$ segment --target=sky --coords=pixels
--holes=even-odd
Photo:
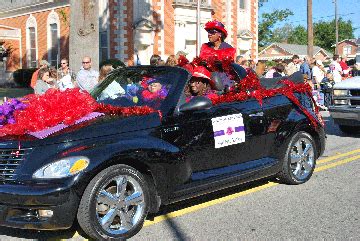
[[[282,27],[285,23],[289,23],[295,26],[300,25],[304,26],[306,29],[307,21],[307,0],[268,0],[259,10],[259,16],[261,20],[261,14],[265,12],[269,13],[275,10],[279,9],[279,10],[288,8],[295,14],[289,17],[286,21],[277,24],[275,27]],[[338,16],[345,20],[351,20],[355,29],[354,32],[354,37],[360,38],[360,0],[337,0],[338,10]],[[328,21],[335,18],[335,4],[332,2],[335,0],[312,0],[313,4],[313,23],[317,22],[321,20]]]

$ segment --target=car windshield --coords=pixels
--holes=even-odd
[[[166,103],[166,99],[173,94],[176,83],[187,78],[187,72],[181,68],[171,67],[153,67],[146,66],[142,67],[138,67],[120,68],[113,71],[108,75],[106,79],[97,85],[91,94],[100,103],[109,104],[117,106],[148,106],[158,110],[160,110],[163,104]]]

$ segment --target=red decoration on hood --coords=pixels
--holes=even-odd
[[[61,123],[69,125],[74,124],[75,121],[95,111],[107,114],[124,116],[139,115],[144,115],[155,112],[157,111],[147,106],[123,107],[118,107],[100,104],[95,101],[89,93],[80,91],[79,89],[68,89],[62,92],[54,89],[50,89],[43,95],[36,95],[32,94],[24,97],[28,105],[26,109],[15,111],[14,116],[15,120],[15,124],[7,124],[0,128],[0,136],[11,135],[22,135],[31,132],[43,130],[57,125]]]

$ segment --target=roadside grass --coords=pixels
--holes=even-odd
[[[31,88],[0,88],[0,98],[7,97],[12,98],[17,97],[21,97],[28,94],[33,93],[33,89]]]
[[[0,88],[0,104],[2,104],[4,99],[4,97],[11,98],[21,97],[26,95],[29,94],[33,93],[33,89],[31,88]]]

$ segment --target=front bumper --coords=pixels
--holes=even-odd
[[[358,108],[354,107],[334,106],[329,106],[329,111],[331,115],[334,120],[334,122],[340,125],[353,126],[360,126],[360,107]]]
[[[4,226],[18,228],[26,229],[49,230],[66,229],[71,227],[75,219],[80,199],[76,192],[66,184],[36,184],[32,183],[27,185],[0,185],[0,226]],[[39,210],[50,210],[54,214],[50,217],[44,217],[39,214]]]

